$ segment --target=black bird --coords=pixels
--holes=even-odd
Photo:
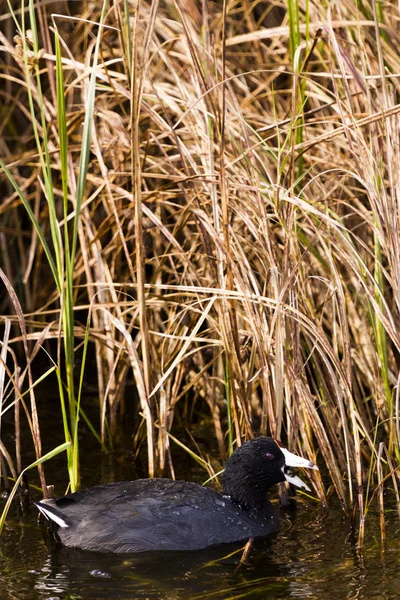
[[[95,486],[59,499],[46,499],[35,504],[52,524],[60,540],[65,546],[97,551],[125,553],[155,550],[196,550],[219,544],[237,542],[251,538],[263,537],[278,530],[278,520],[272,505],[265,496],[272,485],[286,480],[299,487],[310,489],[299,478],[288,473],[286,467],[302,467],[318,469],[312,462],[297,456],[278,446],[271,438],[261,437],[246,442],[234,452],[227,462],[222,478],[223,489],[222,493],[195,483],[165,479],[146,479]]]

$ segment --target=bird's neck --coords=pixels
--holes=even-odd
[[[224,481],[223,492],[224,495],[229,496],[232,502],[249,511],[255,511],[262,513],[271,505],[266,496],[267,492],[265,486],[260,486],[260,482],[254,481],[249,481],[248,477],[247,479],[242,485],[239,479],[228,481]]]

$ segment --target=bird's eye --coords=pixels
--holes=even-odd
[[[275,458],[273,454],[271,453],[267,453],[269,452],[265,453],[265,457],[267,460],[271,460]]]

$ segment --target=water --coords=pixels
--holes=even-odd
[[[238,547],[220,547],[199,552],[161,553],[149,553],[138,555],[118,555],[94,553],[57,547],[49,549],[44,537],[45,527],[36,525],[36,512],[23,516],[9,518],[5,533],[0,540],[0,598],[21,600],[138,599],[190,600],[251,598],[269,600],[293,598],[300,599],[398,599],[400,586],[400,526],[395,516],[388,519],[388,537],[384,551],[380,546],[378,521],[374,514],[369,520],[366,547],[362,557],[357,552],[349,523],[345,520],[339,507],[333,507],[327,512],[310,504],[300,503],[296,513],[281,514],[281,532],[270,539],[253,547],[245,563],[238,567],[240,554],[234,552]]]

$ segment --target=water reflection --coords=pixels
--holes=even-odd
[[[48,555],[37,579],[35,589],[39,592],[54,596],[62,594],[84,598],[164,598],[170,600],[211,597],[220,598],[230,596],[253,587],[264,586],[265,577],[256,576],[256,580],[246,578],[243,573],[235,573],[239,557],[236,547],[226,547],[197,552],[162,553],[158,552],[124,556],[88,552],[64,548],[59,548]],[[280,577],[279,567],[271,560],[268,569],[269,576]],[[265,543],[262,551],[266,551]]]

